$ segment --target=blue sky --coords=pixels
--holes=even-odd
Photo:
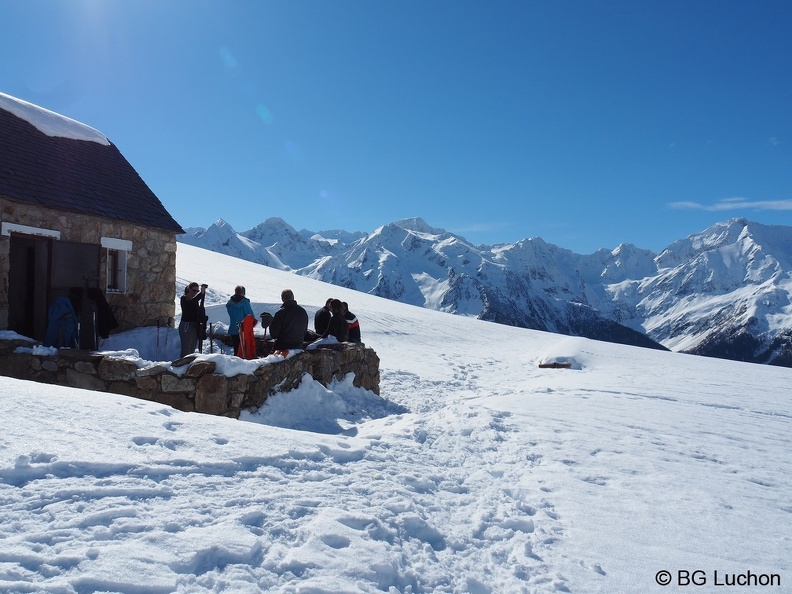
[[[1,0],[0,9],[0,90],[91,125],[109,136],[183,227],[207,226],[221,217],[241,232],[274,215],[298,229],[368,231],[398,219],[417,216],[477,243],[495,244],[535,236],[582,254],[628,242],[653,250],[736,215],[771,224],[792,225],[792,2],[711,0],[607,1],[325,0]]]

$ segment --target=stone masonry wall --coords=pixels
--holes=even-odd
[[[45,383],[119,394],[156,402],[181,410],[238,418],[243,409],[258,409],[271,394],[290,391],[299,385],[306,373],[325,386],[351,372],[354,376],[354,385],[379,394],[379,358],[373,350],[362,345],[344,345],[343,350],[320,349],[304,352],[278,363],[264,363],[251,375],[242,374],[232,377],[214,373],[216,363],[199,359],[197,354],[173,362],[172,367],[188,366],[182,375],[171,372],[164,364],[141,369],[129,361],[86,351],[62,349],[55,355],[38,355],[27,352],[13,352],[19,347],[32,347],[33,343],[20,339],[0,340],[0,375]]]
[[[138,225],[118,220],[87,215],[80,215],[32,205],[18,203],[0,198],[0,221],[60,231],[62,240],[86,243],[99,244],[102,236],[132,241],[132,247],[127,260],[127,291],[123,293],[106,293],[106,297],[120,325],[116,332],[144,326],[156,326],[158,321],[164,324],[175,315],[175,291],[176,235],[172,232]],[[8,327],[9,256],[10,244],[9,237],[0,237],[0,329]],[[102,249],[100,265],[100,287],[103,291],[106,286],[106,250]]]

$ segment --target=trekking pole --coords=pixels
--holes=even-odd
[[[164,357],[167,357],[168,350],[167,348],[168,342],[169,330],[171,326],[171,322],[172,318],[168,316],[167,320],[166,325],[164,345],[164,354],[163,352]],[[162,355],[157,355],[160,356]]]
[[[213,323],[209,323],[209,344],[210,354],[213,354],[213,342],[214,338],[213,329]]]

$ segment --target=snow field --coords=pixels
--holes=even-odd
[[[381,357],[381,397],[353,387],[349,377],[327,389],[307,378],[295,392],[273,396],[263,408],[239,421],[178,411],[140,400],[0,378],[3,409],[0,449],[0,591],[64,593],[103,592],[286,592],[623,593],[671,591],[655,584],[658,570],[779,572],[787,589],[792,555],[792,464],[789,459],[792,370],[651,351],[507,327],[401,305],[179,244],[178,271],[181,286],[191,280],[210,283],[213,321],[223,322],[225,299],[242,282],[255,305],[275,304],[281,289],[289,287],[310,311],[331,295],[345,299],[360,319],[364,340]],[[573,369],[538,369],[538,362],[569,361]]]

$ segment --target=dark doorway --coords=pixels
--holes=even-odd
[[[23,235],[12,233],[10,239],[9,302],[9,329],[25,336],[39,340],[43,338],[46,330],[47,318],[49,275],[49,257],[51,250],[52,239],[41,237]]]
[[[85,297],[88,289],[96,289],[99,285],[100,255],[100,245],[54,240],[49,238],[12,233],[10,246],[9,297],[9,329],[37,340],[43,340],[46,333],[48,308],[59,296],[66,296],[70,298],[78,316],[80,329],[79,348],[96,349],[95,304]]]

